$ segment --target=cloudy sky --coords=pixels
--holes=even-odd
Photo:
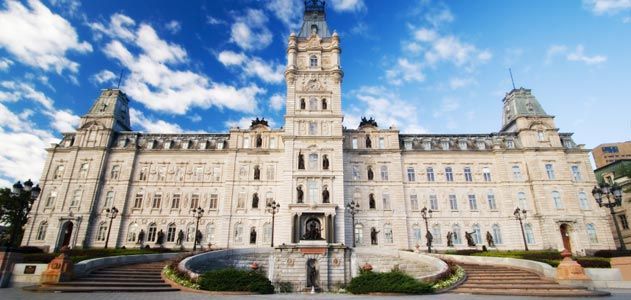
[[[116,86],[120,72],[124,74],[120,87],[132,98],[131,120],[134,130],[149,132],[225,132],[230,126],[243,126],[256,116],[267,117],[277,128],[283,124],[285,86],[283,77],[286,41],[289,33],[300,28],[303,0],[124,1],[34,0],[15,1],[0,0],[0,187],[18,179],[39,178],[48,145],[59,140],[60,132],[72,131],[102,89]],[[631,135],[631,75],[631,0],[522,1],[358,0],[328,0],[327,4],[328,22],[342,37],[342,62],[345,73],[342,99],[347,127],[356,127],[360,116],[374,116],[382,127],[394,125],[406,133],[478,133],[499,131],[501,119],[501,98],[512,88],[507,68],[512,68],[516,86],[530,88],[548,113],[556,116],[557,125],[563,132],[575,132],[575,140],[590,148],[604,142],[629,140]]]

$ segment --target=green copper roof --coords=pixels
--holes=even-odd
[[[503,126],[506,126],[518,117],[529,116],[550,117],[544,110],[539,102],[532,94],[530,89],[520,88],[518,89],[514,89],[505,96],[503,100],[504,105],[503,120]]]
[[[327,38],[332,36],[329,30],[326,22],[325,1],[309,0],[305,2],[305,10],[303,20],[303,24],[300,32],[297,37],[304,38],[309,38],[314,31],[318,36],[322,38]]]

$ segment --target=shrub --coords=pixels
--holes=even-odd
[[[293,291],[293,286],[291,282],[278,282],[278,288],[280,293],[292,293]]]
[[[401,271],[394,270],[390,272],[380,273],[369,271],[362,271],[360,275],[352,279],[347,290],[354,294],[381,293],[423,294],[432,292],[432,285],[417,280]]]
[[[598,257],[605,258],[618,257],[627,256],[631,256],[631,250],[624,251],[618,250],[600,250],[595,252],[593,256]]]
[[[274,293],[274,288],[271,283],[263,273],[259,271],[252,271],[240,270],[233,268],[224,269],[209,271],[202,275],[198,282],[201,289],[212,291],[239,291],[252,292],[262,294],[270,294]]]
[[[610,260],[609,258],[595,257],[582,257],[578,258],[575,258],[578,263],[584,268],[611,268]]]

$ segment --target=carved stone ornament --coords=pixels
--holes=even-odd
[[[319,91],[322,89],[322,85],[320,81],[317,79],[311,79],[304,85],[303,90],[308,91]]]

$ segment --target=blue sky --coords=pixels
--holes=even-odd
[[[72,131],[102,89],[114,86],[122,69],[124,76],[120,87],[132,98],[132,126],[134,130],[150,132],[226,132],[230,126],[246,126],[251,118],[258,116],[269,118],[276,128],[283,125],[285,84],[283,76],[287,35],[299,27],[302,16],[302,0],[126,1],[31,0],[25,1],[0,0],[0,166],[0,186],[18,179],[39,178],[46,154],[43,149],[60,138],[60,132]],[[516,85],[530,88],[548,113],[556,116],[557,126],[564,132],[575,132],[575,141],[590,147],[606,142],[630,140],[631,130],[631,103],[629,96],[631,61],[631,0],[530,1],[454,1],[422,0],[407,1],[329,0],[327,4],[328,22],[342,37],[342,63],[345,73],[342,99],[347,127],[356,127],[360,116],[374,116],[382,127],[394,125],[406,133],[478,133],[499,131],[501,123],[501,99],[511,88],[508,67],[512,68]]]

